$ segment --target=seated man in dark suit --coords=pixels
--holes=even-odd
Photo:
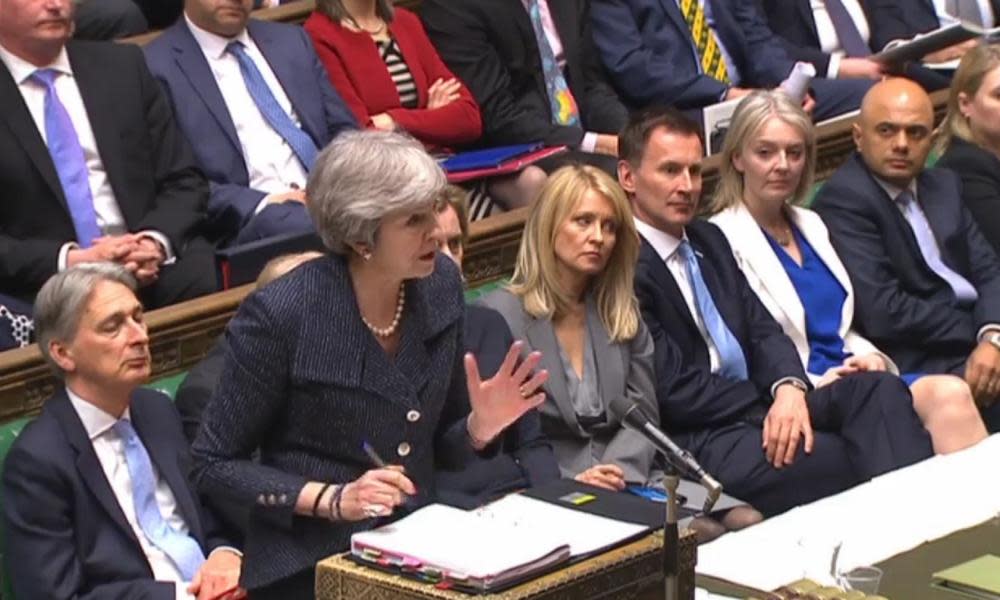
[[[475,458],[460,471],[439,470],[436,475],[436,488],[440,501],[464,508],[480,506],[509,493],[559,479],[560,473],[555,455],[543,433],[539,416],[533,409],[524,416],[502,436],[500,452],[490,458]],[[489,308],[475,305],[466,305],[465,320],[463,333],[465,350],[475,355],[482,377],[492,377],[499,369],[514,339],[506,322],[501,314]],[[448,187],[443,195],[444,201],[438,213],[439,250],[454,260],[460,268],[468,235],[468,210],[466,194],[460,188]]]
[[[934,118],[931,101],[923,90],[906,79],[891,79],[876,85],[865,99],[860,117],[853,130],[857,151],[822,188],[813,207],[823,218],[857,292],[856,322],[862,333],[891,357],[903,373],[952,373],[965,378],[981,408],[994,407],[983,413],[989,429],[1000,427],[1000,312],[1000,258],[983,236],[961,198],[961,184],[957,175],[946,169],[923,168],[931,147]]]
[[[755,0],[761,13],[766,16],[769,27],[792,59],[813,64],[819,75],[834,79],[856,78],[878,80],[886,74],[886,66],[869,58],[873,53],[869,43],[873,34],[860,0],[823,0],[818,3],[812,0]],[[950,78],[943,74],[915,64],[905,66],[905,75],[919,82],[929,91],[949,86]]]
[[[811,389],[794,345],[753,292],[737,264],[723,233],[714,224],[694,219],[701,192],[702,144],[697,126],[672,109],[646,111],[635,116],[622,134],[619,182],[629,195],[642,241],[635,285],[642,313],[654,340],[657,393],[663,427],[733,494],[747,500],[767,516],[840,491],[875,476],[931,456],[930,438],[913,410],[908,388],[898,377],[885,373],[856,373],[817,389]]]
[[[872,27],[871,47],[879,51],[892,42],[910,39],[919,34],[931,31],[953,23],[958,19],[989,29],[994,27],[1000,14],[1000,0],[905,0],[865,0],[864,6]],[[940,63],[958,59],[975,44],[977,40],[969,40],[927,55],[923,61],[929,63]]]
[[[220,4],[214,0],[186,0],[183,17],[144,48],[150,69],[168,92],[181,129],[192,143],[198,163],[212,183],[208,212],[213,232],[224,240],[242,243],[286,233],[314,230],[304,206],[306,178],[317,153],[343,129],[356,128],[356,121],[332,86],[304,31],[298,26],[249,19],[253,0]]]
[[[242,597],[238,584],[243,556],[216,536],[212,516],[204,510],[186,475],[191,461],[178,417],[169,397],[140,387],[150,375],[149,341],[134,277],[123,267],[106,262],[77,265],[52,277],[39,292],[34,311],[42,353],[64,383],[44,405],[40,416],[24,428],[7,455],[2,479],[8,572],[17,598],[191,598]]]
[[[90,40],[110,40],[145,33],[149,28],[147,20],[140,7],[132,0],[73,0],[76,4],[74,38]]]
[[[586,0],[425,0],[421,7],[421,18],[433,43],[448,66],[470,89],[481,109],[484,129],[481,144],[493,146],[543,141],[546,145],[567,145],[574,151],[538,164],[548,172],[569,160],[592,164],[613,173],[617,151],[617,133],[627,120],[627,111],[608,82],[593,44]]]
[[[136,46],[103,42],[68,41],[72,33],[73,4],[71,0],[42,3],[26,0],[0,1],[0,101],[5,127],[0,146],[0,291],[29,302],[50,275],[76,263],[110,260],[126,266],[137,278],[145,305],[154,308],[217,290],[212,246],[200,234],[209,187],[195,165],[187,142],[177,129],[169,107]]]
[[[669,104],[682,109],[696,109],[746,95],[755,88],[773,88],[788,77],[795,63],[768,28],[755,3],[732,0],[638,0],[593,0],[591,11],[595,41],[616,88],[634,107]],[[871,82],[861,80],[831,80],[816,78],[811,85],[815,98],[814,119],[822,120],[856,109]]]

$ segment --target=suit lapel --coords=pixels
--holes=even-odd
[[[818,30],[816,24],[813,10],[811,4],[811,0],[796,0],[795,5],[800,14],[801,21],[807,25],[808,29],[811,34],[813,39],[818,43],[819,39]]]
[[[690,29],[681,12],[676,0],[659,0],[665,12],[674,23],[674,24],[689,43],[694,44]]]
[[[923,175],[926,171],[918,178],[918,195],[919,203],[924,212],[938,247],[942,261],[950,268],[960,275],[966,271],[963,265],[957,263],[947,243],[949,236],[953,230],[948,228],[955,228],[955,209],[946,202],[941,200],[945,198],[954,201],[955,197],[939,187],[940,179]]]
[[[52,159],[19,90],[17,85],[4,63],[0,60],[0,98],[5,98],[5,109],[2,116],[13,136],[22,146],[29,157],[64,208],[68,210],[67,202]]]
[[[257,22],[251,19],[248,24],[248,32],[264,57],[288,98],[305,132],[310,135],[318,148],[322,149],[321,142],[324,138],[320,130],[320,124],[310,122],[308,118],[309,112],[302,107],[303,95],[295,92],[304,88],[306,82],[301,80],[300,76],[305,73],[312,73],[311,69],[307,70],[308,65],[303,64],[301,57],[292,57],[285,54],[290,48],[271,37],[266,29]]]
[[[693,335],[701,339],[701,334],[678,285],[663,260],[649,243],[643,238],[640,254],[640,259],[644,255],[646,260],[650,265],[650,272],[658,287],[667,298],[685,325]]]
[[[117,95],[117,91],[106,79],[107,66],[82,53],[71,41],[67,46],[68,55],[96,144],[98,152],[112,190],[119,199],[122,190],[128,189],[124,180],[127,175],[124,162],[125,153],[122,147],[120,131],[121,107],[115,105],[113,98]],[[119,202],[118,204],[126,223],[137,223],[141,215],[133,214],[139,203],[134,202]]]
[[[802,338],[806,339],[805,322],[805,315],[801,300],[781,262],[755,220],[744,205],[740,204],[733,211],[734,222],[738,224],[739,252],[767,292],[776,302]]]
[[[548,2],[550,13],[563,47],[563,53],[566,60],[566,70],[569,71],[571,63],[570,57],[574,50],[578,45],[578,32],[573,26],[576,22],[575,14],[576,10],[575,3],[564,1]]]
[[[542,353],[540,367],[548,371],[549,377],[544,387],[548,390],[565,423],[578,435],[587,436],[578,421],[575,409],[569,396],[568,385],[565,373],[565,368],[560,357],[560,348],[551,321],[547,319],[537,319],[525,313],[527,321],[525,329],[525,336],[531,348]]]
[[[189,529],[191,536],[200,541],[204,539],[201,524],[200,515],[192,493],[191,486],[186,474],[182,473],[178,460],[178,449],[174,443],[164,435],[165,429],[156,422],[153,416],[148,414],[141,398],[137,401],[135,393],[130,408],[131,421],[160,477],[165,481],[175,497],[178,509]]]
[[[46,403],[45,410],[51,410],[59,423],[69,443],[76,453],[76,466],[84,483],[110,518],[134,544],[141,553],[141,546],[118,501],[103,469],[87,433],[64,389],[60,388],[52,398]]]
[[[188,80],[192,88],[214,118],[237,153],[242,154],[242,148],[236,132],[234,123],[207,60],[183,18],[164,34],[170,36],[178,68]]]
[[[598,386],[601,392],[601,397],[606,404],[621,394],[625,387],[624,379],[626,367],[622,345],[612,344],[598,311],[596,300],[593,295],[588,295],[586,307],[586,316],[588,331],[591,341],[595,362]],[[610,422],[617,422],[617,417],[608,412],[606,419]]]

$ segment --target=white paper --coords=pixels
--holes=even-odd
[[[1000,433],[971,448],[945,456],[936,456],[909,467],[888,473],[840,494],[794,509],[743,531],[728,534],[709,544],[699,547],[697,573],[765,590],[772,590],[802,578],[809,578],[823,584],[835,584],[831,571],[831,560],[837,544],[841,546],[836,567],[840,571],[880,562],[922,544],[983,523],[1000,515],[1000,480],[995,473],[995,465],[1000,464]]]

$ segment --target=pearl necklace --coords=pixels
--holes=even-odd
[[[379,328],[370,323],[362,314],[361,318],[365,326],[376,336],[380,338],[387,338],[393,335],[398,328],[405,305],[405,287],[401,283],[399,291],[394,318],[387,328]]]

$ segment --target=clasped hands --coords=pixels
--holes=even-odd
[[[166,254],[160,243],[148,235],[128,233],[120,235],[107,235],[94,239],[91,246],[87,248],[72,248],[66,255],[67,267],[86,262],[114,262],[123,266],[134,275],[140,286],[152,284],[158,279],[160,267],[166,259]]]
[[[467,420],[468,434],[474,446],[480,450],[528,411],[544,403],[545,395],[541,388],[548,378],[547,370],[533,371],[542,357],[540,352],[531,352],[524,360],[518,361],[524,347],[524,342],[514,342],[497,372],[491,379],[482,380],[475,357],[469,352],[463,357],[471,412]],[[369,470],[358,479],[345,485],[340,503],[340,518],[347,521],[360,521],[374,516],[387,517],[410,496],[417,493],[416,488],[401,466],[391,465],[386,467]]]

